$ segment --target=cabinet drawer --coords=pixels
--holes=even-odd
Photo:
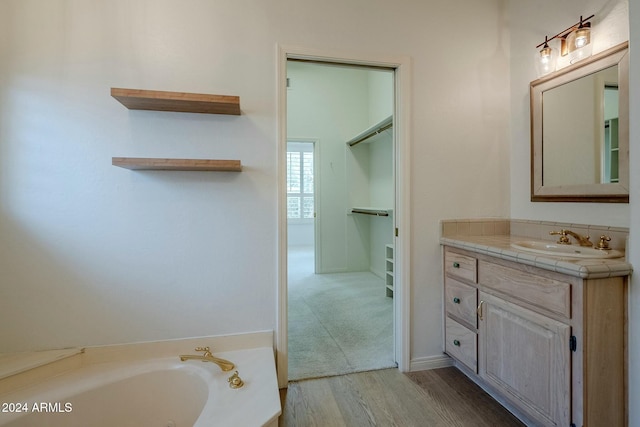
[[[550,312],[567,318],[571,318],[571,283],[557,280],[508,267],[483,261],[478,265],[479,275],[479,282],[482,288],[490,288],[515,300],[525,302],[544,312]]]
[[[446,336],[445,349],[446,353],[453,357],[477,373],[477,334],[447,316],[445,331]]]
[[[445,250],[445,273],[451,277],[463,279],[476,283],[477,281],[477,259],[473,257],[463,255]]]
[[[445,305],[447,313],[465,322],[474,328],[477,328],[477,289],[454,279],[447,277],[445,280]]]

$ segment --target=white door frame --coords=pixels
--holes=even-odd
[[[286,388],[288,381],[288,329],[287,219],[286,196],[287,103],[287,91],[286,72],[288,59],[298,59],[322,62],[378,67],[393,68],[395,73],[394,79],[395,91],[394,121],[396,198],[394,215],[395,225],[398,229],[398,235],[395,239],[395,261],[394,321],[395,355],[399,370],[405,372],[410,369],[410,195],[410,86],[411,78],[410,71],[411,61],[407,56],[369,55],[278,45],[277,50],[277,101],[278,121],[277,128],[278,150],[278,260],[277,272],[278,278],[276,334],[276,359],[279,388]]]

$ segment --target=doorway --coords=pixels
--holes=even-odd
[[[344,188],[344,197],[337,197],[343,204],[347,198],[348,207],[333,209],[333,215],[343,223],[338,226],[326,217],[333,202],[316,196],[316,202],[326,205],[321,214],[315,218],[315,260],[314,273],[327,279],[328,275],[359,273],[357,266],[369,261],[371,255],[365,250],[375,238],[370,237],[360,241],[352,238],[370,228],[372,223],[384,219],[389,223],[390,243],[375,251],[382,260],[387,257],[391,248],[394,260],[389,270],[388,264],[381,268],[383,277],[391,277],[394,287],[393,294],[385,297],[392,307],[392,334],[390,359],[403,371],[409,370],[409,313],[408,294],[409,236],[408,188],[409,166],[408,143],[405,131],[409,105],[408,70],[408,58],[354,59],[335,54],[310,56],[305,50],[280,47],[279,52],[279,150],[280,177],[279,242],[279,283],[277,343],[278,380],[281,387],[286,386],[288,375],[288,321],[289,315],[288,294],[289,280],[287,220],[287,200],[284,191],[286,183],[285,153],[287,145],[287,137],[295,139],[302,134],[295,135],[287,130],[287,125],[292,118],[292,110],[287,108],[288,91],[295,91],[299,81],[287,79],[287,67],[289,59],[302,60],[308,65],[310,60],[316,67],[329,67],[371,72],[383,71],[392,75],[390,109],[394,127],[387,132],[392,142],[389,163],[394,179],[389,185],[393,189],[390,206],[384,207],[384,214],[355,212],[352,208],[372,208],[371,192]],[[362,152],[368,151],[364,144],[356,148],[346,146],[347,134],[362,133],[362,128],[370,124],[364,119],[365,126],[358,124],[358,131],[347,132],[335,146],[341,150],[341,156],[334,157],[328,152],[334,148],[322,138],[316,135],[319,148],[315,148],[325,160],[322,166],[315,165],[320,169],[320,175],[341,179],[345,188],[346,177],[356,181],[363,181],[363,172],[375,161],[367,160],[363,163]],[[358,121],[339,113],[331,126],[344,127]],[[328,233],[341,234],[346,243],[332,246],[322,236]],[[334,110],[352,107],[348,98],[345,102],[332,105]],[[323,181],[318,192],[331,191],[328,184]],[[378,291],[385,296],[387,289],[384,280]],[[324,87],[325,94],[336,87]],[[343,328],[350,327],[348,322]]]
[[[394,99],[393,70],[288,60],[287,65],[287,140],[288,297],[289,381],[395,367],[393,345],[393,218],[395,195],[393,164],[394,143],[392,130]],[[315,145],[296,140],[299,135],[315,138]],[[314,145],[322,150],[322,160],[314,162]],[[323,190],[314,195],[314,181],[318,183]],[[320,226],[314,235],[313,222]]]

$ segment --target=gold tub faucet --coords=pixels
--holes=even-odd
[[[213,363],[217,365],[224,371],[229,371],[234,369],[235,365],[231,362],[227,360],[215,357],[211,352],[209,346],[205,347],[196,347],[194,351],[203,352],[205,353],[202,355],[179,355],[181,361],[194,360],[200,360],[203,362],[209,362]]]

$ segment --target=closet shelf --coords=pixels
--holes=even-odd
[[[112,157],[112,165],[133,170],[157,170],[180,171],[219,171],[240,172],[242,169],[241,160],[235,160],[192,159],[155,158]]]
[[[393,244],[387,244],[385,247],[385,261],[386,269],[385,267],[386,275],[386,297],[393,297],[395,276],[394,275],[395,252],[395,248]]]
[[[361,214],[377,216],[389,216],[392,211],[391,209],[385,209],[365,207],[355,207],[351,209],[351,213],[354,214]]]
[[[240,101],[238,96],[217,95],[188,93],[181,92],[159,91],[117,88],[111,88],[111,96],[113,97],[129,109],[181,112],[235,115],[240,115]]]
[[[393,125],[393,117],[389,116],[378,123],[370,127],[352,138],[345,143],[349,146],[352,147],[362,142],[370,142],[369,139],[392,127]]]

